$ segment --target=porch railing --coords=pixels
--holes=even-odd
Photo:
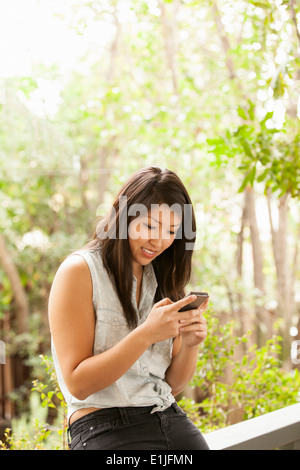
[[[211,450],[264,450],[287,449],[300,449],[300,403],[299,403],[239,423],[205,434],[205,438]]]

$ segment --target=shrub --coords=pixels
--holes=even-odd
[[[222,326],[218,318],[212,314],[208,314],[208,333],[205,343],[199,350],[197,370],[190,384],[193,387],[197,387],[203,399],[200,404],[188,398],[182,398],[179,402],[202,432],[208,432],[228,425],[235,422],[252,418],[298,402],[300,401],[300,378],[298,369],[287,372],[281,366],[281,337],[274,337],[267,341],[264,347],[259,348],[255,345],[248,347],[248,336],[236,337],[235,332],[235,324],[231,322]]]
[[[5,443],[0,441],[0,449],[5,450],[63,450],[67,449],[67,441],[66,436],[67,432],[66,411],[66,404],[58,385],[54,368],[52,358],[47,356],[40,356],[46,375],[47,384],[38,380],[34,380],[31,392],[29,413],[12,420],[12,429],[7,429],[5,435]],[[55,409],[56,418],[53,424],[46,423],[50,409]]]

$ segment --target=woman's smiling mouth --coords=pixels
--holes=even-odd
[[[156,251],[152,251],[147,249],[143,247],[141,247],[141,249],[143,253],[143,255],[149,258],[150,258],[154,257],[157,252]]]

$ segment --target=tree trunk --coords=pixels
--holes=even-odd
[[[10,421],[14,414],[14,406],[10,399],[9,400],[9,395],[15,387],[15,384],[13,372],[13,365],[12,367],[13,359],[8,355],[6,355],[5,365],[0,366],[0,396],[1,410],[1,414],[0,418]],[[10,313],[6,312],[2,321],[2,327],[4,339],[8,336],[10,327],[9,314]]]
[[[174,94],[178,94],[178,83],[176,61],[175,57],[176,53],[176,39],[177,35],[175,29],[175,19],[170,19],[167,15],[166,7],[163,1],[159,0],[159,7],[161,11],[161,20],[164,37],[165,43],[165,47],[167,62],[168,67],[171,73],[172,81],[172,85]],[[179,5],[176,1],[172,7],[178,8]]]
[[[15,306],[16,330],[17,334],[21,334],[28,331],[29,309],[29,305],[26,293],[22,285],[18,271],[14,263],[11,255],[7,249],[5,243],[3,236],[0,235],[0,262],[2,266],[4,271],[10,282],[13,293],[14,300]]]
[[[263,262],[263,256],[259,232],[256,215],[254,190],[251,186],[247,186],[245,190],[245,195],[246,219],[250,229],[253,259],[254,277],[254,296],[256,303],[255,312],[256,310],[257,336],[257,342],[259,346],[265,344],[266,341],[272,337],[273,330],[272,325],[272,316],[270,312],[266,310],[262,304],[265,293],[264,283]]]
[[[262,294],[264,293],[264,286],[263,263],[263,259],[261,246],[258,227],[257,224],[255,204],[254,190],[251,186],[247,186],[245,190],[245,196],[246,218],[248,224],[250,228],[250,233],[251,237],[253,258],[254,274],[254,285],[257,290]]]
[[[117,8],[116,6],[112,14],[114,24],[115,28],[115,35],[113,39],[111,44],[110,51],[109,66],[106,74],[106,78],[109,83],[112,83],[115,76],[116,62],[118,54],[118,50],[121,38],[121,25],[118,18]]]
[[[289,199],[288,194],[284,194],[279,200],[278,207],[278,228],[275,229],[273,221],[273,217],[271,207],[271,193],[268,189],[267,197],[272,238],[273,255],[275,263],[277,279],[277,290],[278,316],[283,319],[283,325],[281,333],[283,338],[283,356],[286,361],[290,361],[290,346],[291,342],[290,333],[290,329],[292,325],[292,310],[290,301],[290,297],[292,292],[291,279],[288,268],[287,232],[288,230],[288,203]]]
[[[13,308],[14,318],[12,318],[11,312],[6,312],[2,322],[3,336],[4,342],[9,336],[9,332],[13,327],[19,336],[20,335],[27,332],[29,328],[29,304],[26,293],[22,285],[18,271],[11,255],[6,247],[4,238],[0,234],[0,262],[5,273],[10,282],[13,293],[14,304]],[[23,385],[28,377],[28,368],[24,364],[24,358],[17,355],[6,354],[6,362],[4,366],[0,366],[4,369],[1,374],[0,389],[0,399],[2,411],[2,418],[9,421],[15,413],[16,405],[10,400],[9,395],[14,389]]]
[[[243,257],[244,235],[244,230],[246,223],[246,205],[244,200],[244,202],[241,219],[241,227],[240,231],[238,235],[237,246],[237,262],[236,260],[237,274],[239,279],[242,280],[243,276]],[[247,332],[252,330],[253,324],[252,326],[251,320],[245,308],[244,303],[243,293],[239,290],[237,294],[238,303],[237,320],[240,325],[239,335],[241,336]]]

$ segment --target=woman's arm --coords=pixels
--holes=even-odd
[[[118,343],[106,351],[97,355],[93,356],[93,347],[95,332],[95,315],[92,300],[92,282],[89,269],[85,261],[81,257],[74,255],[66,259],[60,267],[54,279],[49,299],[49,319],[51,332],[62,373],[66,384],[71,394],[81,400],[96,392],[105,388],[113,383],[123,375],[138,359],[150,345],[178,335],[180,320],[193,321],[194,311],[186,312],[177,312],[180,308],[194,300],[192,296],[188,299],[183,299],[175,303],[166,298],[154,305],[146,321],[131,332]]]

